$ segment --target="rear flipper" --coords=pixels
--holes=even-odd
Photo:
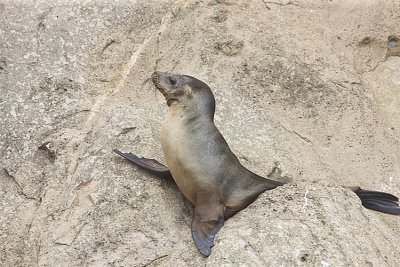
[[[131,153],[124,153],[117,149],[113,149],[114,152],[119,155],[130,161],[139,167],[143,169],[149,173],[162,178],[172,179],[172,176],[170,172],[166,166],[153,159],[144,158],[144,157],[140,158],[135,155]]]
[[[398,198],[392,194],[376,191],[372,191],[363,189],[359,189],[354,191],[361,200],[363,206],[369,209],[395,215],[400,215],[400,208],[398,203]]]
[[[219,199],[217,194],[214,190],[209,188],[199,189],[196,193],[196,200],[194,212],[194,216],[192,224],[192,237],[195,244],[199,251],[203,256],[208,257],[211,253],[211,249],[214,244],[214,237],[223,226],[224,224],[224,206]]]

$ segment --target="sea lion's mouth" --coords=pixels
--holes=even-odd
[[[167,98],[167,105],[168,107],[171,106],[172,102],[175,100],[177,100],[172,98]]]

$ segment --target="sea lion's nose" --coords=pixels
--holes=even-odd
[[[156,71],[151,75],[151,79],[153,83],[156,87],[159,86],[160,78],[163,74],[162,72]]]
[[[152,73],[151,78],[153,80],[159,77],[159,73],[161,72],[156,71]]]

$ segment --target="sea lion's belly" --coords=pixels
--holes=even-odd
[[[161,143],[167,165],[177,185],[181,191],[190,202],[195,203],[196,191],[197,189],[213,183],[212,178],[206,168],[203,168],[203,164],[201,164],[201,158],[202,148],[198,146],[192,134],[188,134],[184,126],[180,125],[179,121],[170,121],[165,123],[161,129]]]

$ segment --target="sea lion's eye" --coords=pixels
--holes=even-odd
[[[172,86],[176,85],[176,80],[171,77],[167,78],[169,79],[169,82]]]

